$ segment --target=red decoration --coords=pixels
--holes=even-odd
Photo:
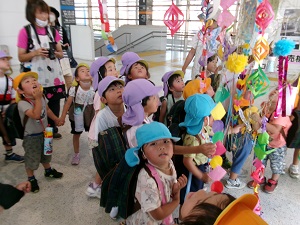
[[[262,32],[263,34],[264,32],[264,31],[273,19],[274,17],[274,12],[271,5],[268,0],[265,0],[257,7],[256,12],[256,19],[255,21],[257,25],[261,28]]]
[[[182,25],[184,22],[184,16],[182,12],[172,1],[172,5],[170,7],[165,13],[164,18],[164,22],[167,27],[168,27],[171,32],[171,36],[175,36],[174,35]]]

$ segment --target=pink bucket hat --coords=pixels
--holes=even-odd
[[[164,75],[161,80],[162,80],[163,84],[164,97],[165,96],[167,96],[168,92],[168,81],[171,76],[175,74],[177,74],[181,76],[183,78],[184,78],[184,74],[183,71],[179,70],[175,70],[177,71],[170,71],[164,74]]]
[[[149,66],[148,63],[137,55],[136,53],[132,52],[127,52],[123,54],[121,60],[123,66],[122,67],[120,70],[120,75],[123,76],[123,75],[127,76],[129,72],[129,70],[134,63],[140,62],[144,64],[147,68],[148,70]]]
[[[100,74],[99,69],[109,61],[113,61],[111,62],[116,63],[116,60],[113,58],[104,57],[100,57],[92,63],[90,69],[90,73],[93,78],[93,86],[94,90],[97,90],[98,84],[104,77],[104,74]]]
[[[12,59],[12,57],[8,55],[5,51],[0,51],[0,57],[1,59],[4,58]]]
[[[128,125],[134,126],[136,125],[140,125],[143,123],[144,117],[144,109],[141,103],[142,99],[143,99],[148,96],[151,96],[156,95],[162,90],[162,86],[157,86],[159,87],[154,86],[151,82],[145,79],[137,79],[130,82],[125,86],[124,91],[122,96],[124,104],[128,107],[127,108],[126,112],[123,114],[122,118],[122,122]]]
[[[212,52],[208,52],[207,55],[207,57],[202,55],[200,57],[198,63],[203,67],[208,64],[207,63],[205,60],[206,59],[207,60],[212,56],[216,54],[217,53]]]

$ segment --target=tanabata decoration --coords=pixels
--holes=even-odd
[[[264,37],[260,37],[257,41],[254,47],[253,48],[252,54],[256,62],[260,63],[260,61],[264,59],[268,56],[269,52],[269,45],[265,38]]]
[[[275,56],[279,56],[279,63],[278,68],[279,66],[278,74],[279,72],[278,79],[278,90],[279,92],[277,105],[274,116],[277,117],[281,114],[284,118],[286,115],[286,93],[287,81],[288,61],[288,56],[295,47],[295,43],[291,40],[285,39],[286,40],[281,40],[277,42],[276,42],[274,47],[273,52]]]
[[[222,27],[228,27],[234,22],[235,18],[228,10],[228,8],[237,0],[222,0],[220,4],[223,10],[221,14],[219,16],[217,20],[219,26]],[[215,10],[215,2],[214,0],[214,12]]]
[[[267,150],[266,149],[267,145],[269,142],[269,134],[266,132],[263,133],[259,134],[257,140],[256,144],[254,148],[254,151],[256,156],[259,160],[263,160],[266,156],[276,150],[275,149]]]
[[[164,24],[168,27],[171,32],[171,36],[173,37],[176,32],[177,32],[184,22],[184,15],[180,9],[174,4],[173,0],[172,0],[172,4],[166,12],[165,11],[164,18]]]
[[[225,37],[223,44],[221,45],[219,45],[217,53],[219,57],[222,61],[226,61],[227,60],[229,55],[233,53],[236,49],[236,47],[235,46],[231,46],[226,38]]]
[[[256,10],[256,14],[255,21],[258,26],[259,26],[262,31],[262,35],[263,35],[265,30],[271,22],[273,20],[274,16],[274,12],[271,5],[268,0],[263,0],[261,4],[260,3]]]
[[[219,86],[215,94],[214,99],[216,103],[225,101],[230,95],[230,94],[229,90],[225,87],[223,86]]]
[[[250,43],[251,39],[251,38],[253,35],[254,28],[255,22],[256,8],[257,4],[257,0],[248,0],[246,1],[242,1],[242,3],[240,7],[239,20],[239,28],[237,31],[237,37],[239,37],[242,41],[243,39],[246,43]]]
[[[220,120],[225,116],[226,112],[221,102],[218,102],[214,108],[212,109],[211,114],[215,121],[216,120]]]
[[[107,49],[109,50],[107,51],[114,52],[118,50],[117,44],[116,46],[115,41],[110,31],[110,27],[108,18],[107,9],[107,0],[102,0],[102,4],[100,0],[98,0],[98,6],[100,15],[101,27],[101,34]]]
[[[214,133],[221,131],[223,131],[224,127],[224,124],[222,120],[215,120],[212,126],[212,129]]]
[[[248,56],[241,54],[234,53],[230,55],[229,54],[227,62],[225,64],[226,67],[229,71],[234,73],[237,74],[241,73],[245,68],[248,62]]]
[[[211,185],[211,191],[215,192],[220,194],[220,192],[221,194],[224,188],[223,183],[221,181],[217,180],[218,181],[214,181]]]
[[[249,76],[246,82],[247,88],[252,92],[254,99],[267,93],[268,88],[270,84],[270,81],[260,66],[259,66],[257,70],[252,74]]]
[[[223,141],[224,137],[224,133],[222,132],[216,132],[212,138],[212,141],[214,144],[218,142],[219,141]]]

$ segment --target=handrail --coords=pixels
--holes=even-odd
[[[129,39],[129,43],[126,42],[125,46],[124,46],[120,48],[115,52],[111,53],[108,54],[110,55],[115,54],[119,54],[123,53],[123,52],[128,50],[128,49],[133,47],[151,38],[158,37],[166,37],[161,35],[159,36],[154,34],[158,33],[160,34],[164,33],[166,34],[168,32],[164,31],[153,31],[137,39],[132,42]],[[95,48],[95,52],[100,49],[100,55],[102,55],[102,48],[106,45],[104,44],[102,45],[96,49]],[[115,40],[126,34],[129,34],[131,38],[131,33],[123,33],[115,38]],[[151,37],[148,36],[152,35],[151,36]]]
[[[161,35],[160,36],[156,35],[153,34],[158,33],[160,34],[165,33],[165,34],[168,32],[160,31],[153,31],[143,36],[128,44],[122,47],[115,52],[114,53],[110,53],[109,55],[116,54],[120,54],[127,50],[129,45],[131,46],[128,48],[132,48],[147,40],[151,38],[158,37],[166,37]],[[148,37],[149,36],[151,37]]]

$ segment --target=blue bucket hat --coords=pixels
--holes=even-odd
[[[136,137],[138,146],[133,148],[128,149],[125,154],[125,159],[127,163],[130,167],[134,167],[140,163],[140,158],[139,160],[138,153],[139,149],[141,149],[143,145],[157,140],[169,138],[176,142],[180,140],[181,139],[177,137],[173,137],[168,129],[164,124],[157,122],[151,122],[153,123],[143,125],[136,130]]]
[[[206,94],[194,94],[186,99],[184,110],[185,110],[186,114],[184,122],[180,123],[179,126],[182,127],[186,127],[187,129],[187,133],[193,135],[198,135],[201,130],[203,126],[203,122],[205,117],[210,115],[212,111],[216,104],[210,96]]]

